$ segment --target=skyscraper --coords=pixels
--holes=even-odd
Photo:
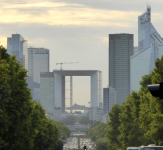
[[[7,40],[7,50],[8,54],[13,55],[15,55],[17,60],[20,61],[20,62],[26,70],[27,68],[28,70],[28,54],[27,41],[25,40],[24,39],[20,34],[12,34],[12,37],[8,37]]]
[[[122,104],[126,99],[126,98],[130,92],[130,56],[134,55],[133,54],[133,34],[125,34],[121,33],[123,34],[109,34],[109,88],[115,88],[116,94],[116,101],[118,104]]]
[[[109,110],[109,88],[103,88],[103,115],[108,114]]]
[[[39,83],[40,83],[40,72],[49,72],[49,51],[48,49],[40,48],[35,48],[32,47],[28,48],[28,63],[29,63],[28,67],[29,77],[32,77],[34,82]]]
[[[109,108],[109,112],[110,112],[114,104],[115,105],[117,103],[116,98],[116,92],[114,88],[110,87],[109,90],[109,105],[108,103]]]
[[[54,73],[52,72],[43,72],[41,73],[40,74],[40,101],[41,105],[45,108],[47,114],[49,114],[54,120],[55,118],[54,113],[54,109],[55,105],[54,104]]]
[[[155,28],[151,22],[151,7],[148,6],[146,12],[140,16],[138,16],[138,53],[135,53],[130,59],[130,76],[131,74],[130,83],[130,92],[132,92],[132,90],[137,91],[139,90],[140,86],[139,82],[142,80],[142,76],[143,76],[150,73],[154,68],[155,66],[155,60],[163,55],[163,40],[162,38]]]
[[[33,100],[37,100],[35,101],[40,102],[40,73],[43,72],[49,72],[49,51],[48,49],[40,48],[35,48],[32,47],[28,48],[28,75],[29,77],[27,79],[28,86],[31,90],[32,88],[32,94]]]

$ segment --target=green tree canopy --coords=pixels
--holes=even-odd
[[[118,104],[115,104],[112,108],[112,109],[109,113],[109,117],[108,126],[107,135],[106,135],[108,143],[108,149],[113,150],[115,150],[121,148],[121,144],[118,140],[118,136],[120,135],[120,131],[118,129],[120,125],[120,123],[119,116],[122,111],[122,107]]]
[[[59,133],[59,128],[56,123],[51,120],[47,119],[45,115],[45,111],[42,106],[35,101],[32,101],[31,90],[27,86],[26,80],[27,76],[27,72],[20,63],[16,60],[15,56],[11,56],[7,54],[7,50],[2,46],[0,46],[0,149],[3,150],[19,150],[17,149],[26,150],[59,150],[58,147],[64,144],[58,144],[60,140]]]
[[[0,48],[1,58],[5,61],[1,61],[0,66],[0,149],[10,149],[14,150],[19,149],[29,149],[33,147],[33,143],[34,141],[33,137],[33,133],[30,132],[31,125],[30,121],[30,117],[32,113],[32,103],[31,99],[32,99],[30,90],[27,87],[26,79],[27,75],[27,72],[22,66],[18,61],[17,63],[15,56],[11,56],[7,54],[7,50],[2,46],[0,46]]]

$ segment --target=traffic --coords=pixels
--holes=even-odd
[[[82,149],[83,149],[84,146],[88,147],[87,148],[87,150],[93,150],[95,147],[95,143],[92,142],[91,139],[87,138],[80,138],[79,141],[79,148]],[[77,137],[73,137],[72,140],[73,141],[67,142],[65,143],[63,147],[63,150],[74,149],[78,149],[78,138]]]

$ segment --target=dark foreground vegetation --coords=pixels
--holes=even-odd
[[[23,66],[16,60],[15,56],[10,56],[7,51],[3,46],[0,46],[0,55],[1,53],[0,60],[0,150],[61,150],[63,147],[63,140],[70,136],[70,130],[62,123],[52,120],[48,119],[45,115],[45,111],[41,105],[35,101],[32,101],[31,90],[27,86],[26,80],[27,78],[27,70],[23,68]]]
[[[159,145],[163,145],[163,101],[159,98],[153,97],[148,90],[147,85],[152,84],[158,84],[163,81],[163,55],[162,58],[156,60],[155,64],[155,68],[150,74],[143,76],[140,82],[141,87],[140,87],[139,91],[132,91],[130,95],[127,98],[125,102],[121,105],[117,104],[113,106],[111,112],[109,112],[109,121],[105,125],[102,123],[96,122],[92,125],[90,129],[87,130],[87,133],[96,144],[97,146],[97,150],[103,150],[102,147],[106,145],[109,150],[114,150],[121,149],[125,150],[128,147],[135,146],[135,147],[143,145],[154,144]]]

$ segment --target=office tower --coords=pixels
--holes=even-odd
[[[40,72],[49,72],[49,51],[48,49],[40,48],[35,48],[32,47],[28,48],[28,73],[29,77],[32,77],[34,82],[39,83],[40,83]]]
[[[130,76],[131,74],[130,83],[130,92],[139,90],[140,86],[139,82],[142,80],[142,76],[143,76],[150,73],[155,67],[155,60],[163,55],[163,40],[162,38],[155,28],[151,22],[151,6],[150,8],[148,5],[147,10],[145,13],[138,17],[138,42],[139,48],[138,53],[134,54],[130,59]]]
[[[133,51],[134,55],[139,52],[138,46],[135,46],[134,49],[134,53]]]
[[[116,92],[114,88],[110,87],[109,90],[109,105],[108,103],[109,107],[109,112],[110,112],[114,104],[115,105],[117,103],[116,98]]]
[[[89,111],[89,119],[95,121],[102,121],[103,111],[103,109],[99,107],[91,107]]]
[[[18,62],[19,60],[20,62],[23,66],[24,68],[28,70],[28,51],[27,44],[27,40],[23,40],[25,39],[19,34],[12,34],[12,37],[8,37],[7,40],[7,50],[8,54],[12,55],[10,56],[15,55]]]
[[[109,110],[109,88],[103,88],[103,115],[108,114]]]
[[[109,34],[109,88],[115,88],[116,94],[116,101],[118,104],[122,104],[126,99],[126,98],[130,92],[130,56],[134,55],[133,54],[133,34],[125,34],[121,33],[123,34]]]
[[[43,106],[46,111],[46,115],[47,114],[51,116],[51,118],[55,119],[54,112],[54,73],[52,72],[44,72],[40,73],[40,102],[42,106]]]
[[[40,72],[49,72],[49,51],[48,49],[40,48],[35,48],[31,47],[29,48],[28,49],[28,75],[29,77],[27,78],[28,88],[30,88],[32,93],[32,98],[38,102],[40,102]]]
[[[34,80],[30,77],[28,77],[26,81],[27,85],[28,83],[28,88],[32,89],[31,90],[32,100],[34,100],[40,103],[40,84],[32,81]]]

